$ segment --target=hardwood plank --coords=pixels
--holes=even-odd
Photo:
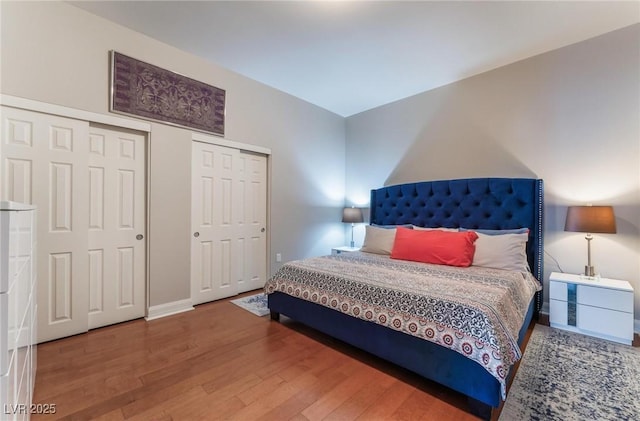
[[[308,420],[308,418],[302,415],[301,412],[315,402],[321,396],[332,390],[340,383],[346,379],[348,375],[338,368],[329,368],[318,375],[315,383],[301,390],[275,408],[265,413],[258,420],[266,420],[301,419]]]
[[[369,407],[373,405],[397,380],[381,372],[371,373],[366,386],[361,388],[354,394],[340,405],[326,417],[323,419],[330,420],[355,420]]]
[[[369,386],[371,372],[363,365],[354,363],[357,367],[355,373],[351,374],[343,381],[338,384],[331,390],[326,393],[311,405],[302,411],[302,415],[311,420],[316,420],[323,419],[347,400],[353,395],[363,388]]]
[[[239,395],[249,389],[263,382],[263,379],[253,374],[248,374],[248,375],[232,380],[227,381],[225,384],[215,389],[208,391],[203,384],[203,388],[209,395],[211,400],[226,400]]]
[[[161,419],[168,420],[179,420],[179,415],[191,417],[188,419],[195,419],[200,415],[206,415],[207,407],[198,403],[205,399],[206,393],[199,387],[195,387],[184,393],[169,398],[161,405],[157,405],[151,406],[143,411],[127,416],[124,420],[131,421],[136,421],[157,420]]]
[[[34,403],[56,403],[56,416],[33,415],[32,420],[97,420],[109,421],[225,419],[254,420],[295,420],[304,421],[324,419],[359,420],[415,419],[460,420],[478,419],[468,413],[466,397],[398,367],[283,317],[281,323],[251,314],[225,300],[198,306],[193,311],[149,322],[137,320],[103,328],[38,346],[38,365]]]
[[[300,376],[290,382],[283,382],[279,384],[274,388],[252,402],[244,408],[234,414],[230,419],[241,421],[258,419],[282,404],[297,393],[298,390],[312,386],[318,379],[313,375],[309,373]]]
[[[383,395],[378,398],[375,403],[367,407],[356,419],[361,421],[376,420],[382,420],[391,419],[392,416],[408,398],[414,392],[415,388],[403,382],[397,381],[388,388]]]
[[[277,375],[265,379],[256,385],[238,394],[237,396],[245,405],[249,405],[269,394],[282,385],[287,382]]]
[[[94,418],[93,421],[124,421],[125,419],[120,409],[117,409],[98,417]]]

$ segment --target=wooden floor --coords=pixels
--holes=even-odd
[[[32,420],[214,420],[218,419],[263,420],[477,420],[467,410],[465,397],[284,318],[281,323],[270,321],[269,317],[258,317],[225,300],[201,305],[193,311],[148,322],[141,319],[95,330],[88,333],[39,345],[34,403],[56,404],[56,414],[33,416]]]

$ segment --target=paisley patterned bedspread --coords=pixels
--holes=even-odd
[[[504,400],[507,376],[511,366],[522,357],[517,339],[532,297],[541,288],[538,282],[529,272],[515,272],[479,267],[462,268],[405,261],[369,253],[355,252],[306,259],[287,263],[265,284],[266,294],[278,291],[328,307],[357,318],[373,322],[438,344],[456,351],[479,363],[501,383]]]

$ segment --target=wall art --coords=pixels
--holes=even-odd
[[[184,76],[135,59],[111,50],[111,88],[110,111],[181,126],[224,136],[225,110],[225,90],[206,84]]]

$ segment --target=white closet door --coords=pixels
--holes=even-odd
[[[137,318],[144,316],[145,308],[145,208],[144,197],[145,161],[145,140],[143,136],[135,132],[101,126],[93,126],[89,128],[88,175],[89,184],[88,259],[88,280],[89,288],[88,305],[90,329]]]
[[[239,277],[238,292],[244,292],[264,287],[266,280],[267,257],[266,242],[267,176],[267,156],[242,151],[240,152],[239,181],[240,208],[237,214],[239,227],[239,252],[237,256],[238,266],[242,272]]]
[[[193,305],[235,295],[237,294],[238,277],[240,272],[235,257],[238,252],[238,231],[234,216],[239,210],[238,180],[237,176],[239,160],[239,150],[193,141],[192,146],[192,200],[191,293]]]
[[[38,288],[38,342],[45,341],[86,331],[88,327],[87,295],[88,291],[87,227],[89,218],[87,194],[88,189],[87,164],[89,123],[11,108],[2,107],[2,145],[0,153],[2,160],[1,199],[37,205],[38,262],[37,266]]]

